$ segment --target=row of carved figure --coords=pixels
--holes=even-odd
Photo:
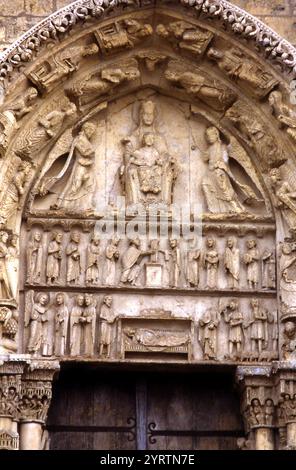
[[[103,250],[99,237],[94,233],[88,240],[86,247],[87,256],[84,268],[82,262],[84,243],[80,232],[75,230],[70,233],[69,240],[65,245],[65,235],[59,229],[51,234],[51,239],[46,248],[41,230],[37,230],[32,232],[27,249],[27,283],[32,284],[41,284],[45,274],[47,284],[63,284],[62,263],[66,263],[66,284],[73,285],[79,284],[116,286],[118,283],[139,286],[138,278],[141,273],[145,269],[145,287],[165,287],[164,270],[169,273],[169,287],[177,288],[182,286],[183,274],[186,280],[186,285],[193,288],[200,286],[200,273],[201,265],[206,274],[205,287],[209,289],[218,289],[219,264],[223,264],[229,289],[239,289],[241,284],[241,265],[246,266],[247,271],[246,276],[249,289],[258,289],[261,277],[263,289],[275,289],[276,276],[275,256],[272,250],[265,250],[262,254],[258,248],[256,239],[248,239],[245,243],[245,251],[242,255],[238,245],[238,240],[232,236],[226,240],[224,255],[217,251],[216,242],[213,237],[208,237],[202,249],[180,248],[180,242],[175,239],[169,239],[167,248],[161,249],[159,239],[149,241],[147,249],[143,250],[141,246],[141,242],[138,238],[129,240],[129,246],[120,247],[121,243],[119,237],[109,241]],[[2,241],[3,249],[3,261],[5,261],[5,245]],[[117,265],[121,270],[120,279],[117,275]],[[260,262],[262,273],[260,277]]]
[[[50,294],[41,292],[35,295],[31,290],[27,295],[26,306],[26,326],[28,330],[27,352],[35,355],[52,356],[50,355],[62,356],[66,355],[75,356],[83,355],[90,356],[98,354],[110,358],[112,346],[120,338],[116,338],[116,324],[119,317],[114,313],[112,296],[105,295],[97,313],[97,298],[88,293],[76,295],[74,301],[70,303],[67,295],[60,292],[52,295],[54,301],[50,303]],[[251,314],[247,315],[241,312],[239,300],[233,299],[221,303],[217,309],[209,309],[204,312],[198,322],[198,339],[203,350],[203,359],[208,360],[217,360],[219,327],[222,320],[228,331],[228,352],[224,351],[224,358],[228,360],[257,361],[267,361],[278,358],[278,333],[277,314],[271,313],[256,299],[252,299],[250,303]],[[190,331],[177,332],[173,330],[154,330],[152,324],[148,327],[138,329],[138,337],[136,334],[137,328],[123,330],[127,337],[137,337],[138,344],[149,348],[159,348],[156,351],[171,347],[179,334],[178,341],[182,338],[180,345],[195,341],[191,336]],[[159,309],[155,310],[161,321],[168,312]],[[178,320],[171,316],[169,320],[173,323]],[[98,339],[96,341],[96,330]]]

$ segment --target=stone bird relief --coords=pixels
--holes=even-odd
[[[169,154],[165,139],[159,133],[156,128],[155,122],[156,106],[154,102],[150,101],[144,101],[141,105],[138,126],[134,132],[129,136],[125,137],[122,142],[123,148],[123,164],[120,169],[120,176],[124,197],[125,195],[127,205],[134,205],[141,204],[145,206],[152,205],[162,205],[169,206],[173,201],[173,192],[175,181],[177,177],[177,164],[173,156]]]

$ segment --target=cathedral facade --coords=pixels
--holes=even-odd
[[[225,0],[78,0],[43,19],[0,54],[0,449],[118,449],[122,450],[205,449],[296,450],[296,159],[296,48],[255,17]]]

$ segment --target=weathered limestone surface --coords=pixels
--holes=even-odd
[[[70,23],[63,14],[23,41],[1,62],[0,146],[0,355],[0,448],[38,449],[45,447],[44,429],[52,396],[52,380],[59,367],[124,365],[164,366],[236,372],[246,435],[238,447],[266,450],[295,448],[296,266],[295,144],[296,138],[296,116],[290,86],[296,70],[296,50],[245,16],[229,16],[228,4],[220,3],[229,23],[226,29],[204,1],[212,20],[185,2],[152,2],[134,3],[97,6],[92,2],[85,3],[85,8],[73,11]],[[23,2],[19,4],[21,18],[41,18],[57,7],[56,2]],[[291,5],[285,7],[276,18],[287,18]],[[13,12],[8,5],[2,10],[9,20]],[[262,16],[269,13],[262,4]],[[261,34],[250,34],[258,27]]]

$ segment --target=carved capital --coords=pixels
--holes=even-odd
[[[59,364],[55,361],[52,362],[48,361],[34,361],[29,365],[28,369],[22,378],[20,402],[18,406],[19,414],[21,422],[34,422],[45,423],[52,396],[52,382],[55,374],[59,369]]]
[[[20,396],[21,388],[21,377],[25,367],[26,363],[25,361],[4,361],[0,366],[0,418],[9,418],[14,420],[18,419],[18,409],[17,409]]]
[[[276,422],[276,406],[277,400],[272,373],[272,368],[268,366],[258,367],[248,366],[250,367],[238,367],[236,377],[241,395],[241,409],[244,420],[247,433],[254,429],[263,428],[271,428],[275,426]]]

